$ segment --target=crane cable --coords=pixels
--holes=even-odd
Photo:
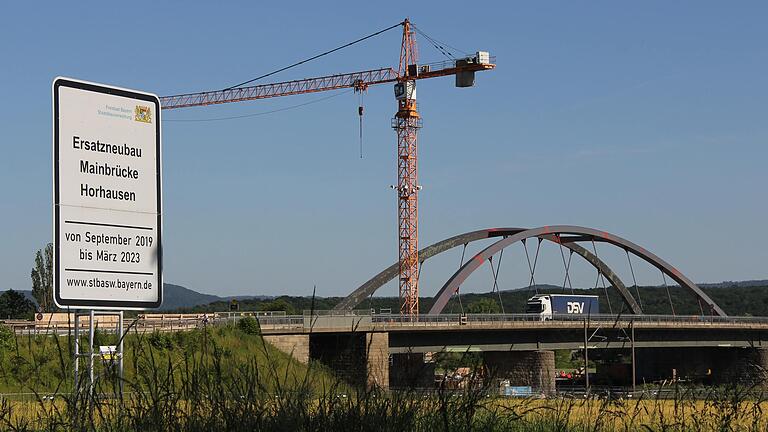
[[[450,59],[455,60],[456,58],[446,47],[453,49],[454,51],[458,51],[465,55],[470,55],[465,51],[449,45],[436,39],[431,37],[424,32],[412,23],[411,27],[415,29],[419,34],[425,38],[439,51],[444,55]]]
[[[371,38],[395,28],[403,25],[404,21],[391,26],[353,41],[311,57],[281,68],[271,72],[229,87],[222,90],[224,91],[231,90],[284,71],[311,61],[335,52]]]

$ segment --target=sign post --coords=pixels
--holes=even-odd
[[[54,301],[59,308],[88,310],[79,314],[75,311],[76,334],[79,334],[79,316],[89,316],[89,337],[93,334],[95,315],[119,314],[120,351],[117,355],[122,371],[122,309],[140,310],[160,307],[162,300],[162,239],[160,102],[157,95],[66,78],[56,78],[53,83],[54,255]],[[80,353],[79,346],[75,348],[75,371],[81,356],[89,357],[89,375],[93,383],[93,358],[95,354],[92,342],[88,353]]]

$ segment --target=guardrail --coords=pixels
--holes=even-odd
[[[469,323],[486,322],[531,322],[572,321],[581,322],[585,320],[595,322],[627,322],[632,321],[636,322],[685,323],[736,323],[740,324],[751,323],[768,323],[768,317],[731,317],[684,315],[618,315],[604,314],[594,315],[556,314],[545,318],[537,314],[442,314],[438,315],[421,315],[417,317],[411,317],[396,315],[373,315],[373,322],[400,323],[460,323],[465,322]]]
[[[375,326],[379,328],[428,327],[445,326],[487,326],[517,323],[541,323],[576,322],[581,323],[587,320],[591,325],[625,325],[631,322],[647,324],[730,324],[736,326],[755,324],[768,325],[768,317],[736,317],[661,315],[616,315],[604,314],[587,316],[570,314],[559,314],[543,319],[539,314],[458,314],[420,315],[416,317],[402,316],[398,314],[372,314],[368,311],[355,311],[348,313],[340,313],[336,311],[316,311],[312,314],[296,315],[287,315],[280,313],[247,312],[228,312],[208,314],[173,314],[141,315],[134,319],[126,319],[125,328],[140,333],[158,331],[175,331],[196,329],[209,325],[221,325],[236,322],[244,317],[249,316],[257,318],[263,329],[271,331],[311,331],[315,329],[350,329],[358,327]],[[53,334],[67,334],[74,330],[74,323],[49,323],[29,321],[10,321],[3,324],[12,327],[17,334],[24,335]],[[101,325],[97,322],[97,328],[104,331],[114,331],[116,323],[108,322]],[[87,329],[87,323],[81,323],[81,329]]]
[[[320,318],[346,318],[350,320],[363,317],[370,317],[370,324],[377,325],[426,326],[449,325],[494,324],[512,322],[540,322],[544,323],[561,322],[583,322],[586,318],[587,322],[603,324],[619,322],[654,323],[704,324],[709,323],[745,325],[746,324],[768,324],[768,317],[737,317],[662,315],[616,315],[604,314],[587,316],[570,314],[558,314],[543,319],[539,314],[456,314],[420,315],[416,317],[403,316],[395,314],[373,314],[365,315],[357,313],[324,313],[313,315],[319,317],[315,321],[320,322]],[[259,319],[261,325],[282,324],[298,325],[300,320],[306,322],[307,315],[301,316],[289,316],[277,318],[264,317]]]

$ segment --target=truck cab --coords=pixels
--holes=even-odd
[[[540,316],[541,320],[552,320],[552,304],[549,295],[535,295],[527,301],[526,308],[526,314],[536,314]]]

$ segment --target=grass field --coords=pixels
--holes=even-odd
[[[332,375],[320,365],[313,365],[311,373],[307,365],[301,364],[264,341],[255,331],[248,332],[230,326],[169,333],[128,334],[125,339],[124,384],[149,386],[148,380],[151,376],[159,378],[170,373],[178,380],[180,371],[189,367],[215,366],[221,368],[222,379],[229,379],[244,368],[254,367],[254,373],[273,376],[275,384],[278,376],[282,384],[291,386],[302,380],[309,379],[313,386],[324,386],[334,381]],[[12,343],[0,344],[0,393],[66,393],[72,391],[74,371],[72,357],[74,338],[68,336],[58,337],[42,336],[18,336]],[[95,373],[101,384],[116,383],[116,366],[97,358],[95,362]],[[117,335],[97,332],[95,345],[117,345]],[[80,361],[81,372],[86,370],[87,359],[83,357]],[[80,339],[84,345],[88,342],[84,337]]]
[[[386,392],[376,389],[351,389],[319,364],[302,365],[264,342],[254,330],[243,325],[164,334],[130,335],[126,340],[125,380],[120,381],[100,363],[94,388],[89,389],[83,376],[81,391],[72,392],[72,365],[69,356],[72,340],[64,337],[24,337],[2,345],[2,384],[4,391],[25,391],[36,395],[23,400],[7,398],[0,399],[0,430],[29,431],[308,431],[618,431],[768,431],[767,404],[756,388],[714,388],[704,395],[678,388],[671,399],[642,398],[635,400],[588,398],[510,399],[493,396],[494,389],[481,387],[461,394],[439,390],[428,394],[416,391]],[[114,343],[101,333],[99,344]]]

